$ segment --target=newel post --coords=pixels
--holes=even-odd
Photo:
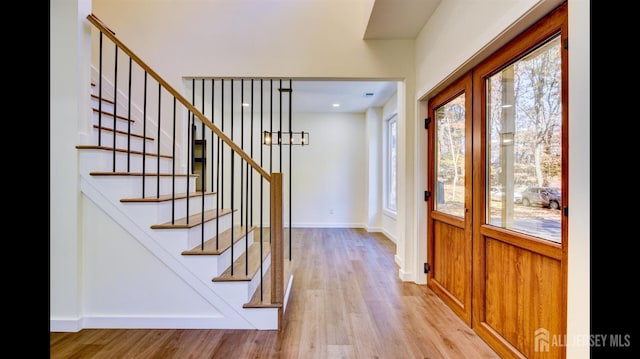
[[[271,292],[271,303],[276,304],[283,304],[284,300],[284,260],[283,237],[284,228],[283,221],[283,207],[282,184],[282,173],[271,173],[271,196],[270,200],[271,206],[270,222],[271,234],[271,282],[273,286]]]

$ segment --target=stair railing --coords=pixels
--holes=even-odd
[[[99,100],[98,119],[98,147],[112,150],[113,172],[130,172],[131,154],[142,155],[142,180],[141,197],[146,198],[146,185],[152,186],[151,180],[155,180],[156,198],[160,198],[161,176],[171,176],[172,225],[181,215],[176,207],[177,195],[183,192],[176,188],[177,178],[186,177],[186,187],[183,194],[186,198],[185,216],[188,225],[190,220],[197,221],[196,217],[190,215],[190,197],[197,195],[192,192],[189,179],[192,175],[195,133],[191,127],[196,123],[201,124],[202,133],[201,138],[205,138],[204,127],[210,129],[211,145],[215,140],[217,153],[213,154],[214,146],[209,146],[212,152],[211,159],[216,158],[216,165],[210,165],[212,184],[219,199],[213,214],[205,209],[206,182],[203,177],[199,195],[202,199],[199,214],[202,231],[200,245],[203,250],[206,239],[204,231],[206,217],[215,217],[216,241],[219,234],[218,225],[225,194],[223,173],[225,148],[228,152],[231,169],[226,183],[230,183],[231,237],[231,271],[234,276],[234,237],[235,187],[235,159],[239,157],[247,178],[245,183],[241,179],[240,194],[249,198],[249,192],[243,192],[243,186],[249,187],[249,179],[258,176],[261,192],[259,203],[263,206],[262,190],[264,182],[269,185],[269,229],[270,233],[271,277],[270,304],[275,305],[284,305],[284,246],[283,239],[284,235],[282,199],[282,174],[277,172],[269,174],[233,140],[233,131],[231,138],[217,126],[134,53],[93,13],[86,17],[99,30],[98,93]],[[108,77],[103,68],[103,40],[105,36],[114,43],[114,53],[112,73],[113,83],[113,137],[111,145],[102,145],[103,130],[102,117],[103,80]],[[132,97],[139,96],[134,93],[142,93],[140,116],[142,120],[143,145],[141,151],[131,149],[132,123]],[[128,56],[128,74],[126,94],[120,95],[128,100],[126,115],[118,114],[118,96],[121,91],[118,84],[118,55],[121,51]],[[119,118],[127,121],[127,134],[126,148],[118,147],[116,139],[117,132],[124,133],[115,126]],[[262,238],[262,210],[260,210],[260,300],[263,301]],[[156,153],[146,147],[147,130],[156,128]],[[178,105],[182,113],[186,112],[187,126],[177,127]],[[147,171],[146,156],[156,156],[155,173]],[[171,173],[162,173],[161,158],[171,158]],[[186,173],[179,174],[176,160],[181,149]],[[148,93],[154,91],[149,85],[149,77],[157,82],[157,98],[149,98]],[[121,169],[123,165],[117,162],[121,153],[126,153],[126,170]],[[143,81],[133,81],[133,71],[142,71]],[[246,252],[244,276],[248,275],[249,252]],[[178,140],[185,131],[188,145],[184,145]],[[171,120],[170,131],[163,122],[167,117]],[[247,218],[244,227],[248,233],[248,211],[244,211]],[[163,94],[169,97],[169,102],[163,102]],[[169,139],[169,146],[160,140],[164,138]],[[133,62],[140,68],[134,69]],[[147,120],[155,117],[155,122]],[[279,317],[284,312],[280,308]],[[151,108],[157,105],[155,112]]]

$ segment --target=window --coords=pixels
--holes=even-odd
[[[487,213],[487,223],[559,243],[561,235],[562,149],[561,44],[559,34],[513,63],[486,79],[487,155],[488,190]]]
[[[465,126],[466,119],[465,96],[463,92],[447,103],[435,110],[435,128],[436,132],[435,159],[435,170],[437,181],[435,190],[436,202],[433,206],[435,210],[462,218],[464,218],[465,212]]]
[[[397,213],[397,115],[395,114],[385,121],[385,138],[386,142],[385,151],[386,151],[385,156],[386,163],[385,164],[385,200],[385,209],[393,214]]]

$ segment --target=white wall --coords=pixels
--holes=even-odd
[[[370,5],[364,0],[341,0],[257,1],[248,6],[246,1],[215,0],[211,1],[183,0],[179,2],[147,0],[93,0],[93,13],[111,28],[121,40],[173,86],[179,90],[182,77],[201,77],[206,76],[229,77],[340,78],[413,79],[414,48],[412,40],[390,41],[363,41],[363,13]]]
[[[221,315],[219,310],[197,293],[180,277],[158,258],[152,256],[144,246],[88,198],[84,197],[82,202],[83,216],[91,226],[84,225],[82,253],[83,319],[85,326],[102,328],[107,327],[123,328],[139,326],[142,319],[148,327],[167,327],[167,322],[178,327],[190,328],[207,327],[205,323]]]
[[[381,222],[382,212],[382,178],[383,174],[382,165],[382,152],[381,143],[382,129],[381,125],[382,121],[382,109],[378,107],[367,109],[365,114],[366,120],[366,124],[367,186],[367,230],[371,232],[384,232]]]
[[[523,30],[561,2],[556,0],[546,1],[529,0],[523,1],[494,1],[488,2],[461,0],[442,1],[431,19],[417,38],[416,49],[417,99],[427,98],[479,62],[489,53],[505,43],[516,34]],[[590,244],[589,181],[589,156],[590,152],[589,135],[589,84],[590,80],[589,61],[589,2],[585,0],[568,1],[569,33],[569,161],[569,205],[571,209],[569,222],[568,295],[568,338],[579,338],[589,334],[589,248]],[[589,358],[589,345],[567,347],[567,358]],[[425,158],[426,136],[417,135],[416,158]],[[426,173],[417,172],[416,182],[426,189]],[[424,203],[418,203],[414,213],[426,213]],[[426,103],[421,103],[416,113],[424,116]],[[420,238],[426,238],[426,228],[418,228]]]
[[[292,222],[294,227],[367,227],[367,189],[368,175],[367,168],[366,121],[364,113],[304,113],[295,115],[296,128],[310,133],[310,146],[294,146],[293,151],[293,187]],[[288,218],[288,209],[285,204],[285,218]],[[289,201],[285,193],[284,204]]]
[[[81,126],[82,118],[90,118],[91,112],[89,105],[90,83],[90,33],[84,19],[90,11],[91,2],[87,0],[55,0],[50,3],[50,123],[49,129],[50,193],[49,215],[50,234],[50,313],[61,321],[67,330],[76,330],[82,313],[82,278],[81,257],[82,245],[80,239],[78,221],[80,217],[79,204],[77,152],[74,146],[78,143],[78,132],[88,130]]]

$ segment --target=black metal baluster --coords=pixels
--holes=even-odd
[[[289,97],[289,130],[290,134],[289,159],[289,260],[293,259],[292,258],[291,248],[292,238],[292,158],[293,140],[292,117],[292,82],[290,78],[289,83],[289,91],[288,89]]]
[[[113,172],[116,172],[116,145],[117,113],[117,97],[118,89],[117,85],[118,75],[117,71],[118,65],[118,47],[119,46],[115,45],[115,52],[114,57],[115,55],[114,68],[114,93],[113,126],[113,146],[112,150],[113,168],[112,166]]]
[[[244,100],[244,79],[240,79],[240,87],[241,91],[240,98],[241,96],[240,105],[240,138],[241,148],[244,152],[244,112],[243,108]],[[239,164],[240,172],[240,219],[240,226],[243,226],[244,219],[243,215],[244,205],[244,194],[242,190],[244,183],[244,174],[243,169],[244,159],[240,156],[240,166]]]
[[[282,133],[285,131],[282,131],[283,127],[282,120],[282,86],[282,79],[280,79],[279,82],[279,134],[278,138],[279,142],[279,172],[283,173],[282,172],[282,156],[283,150],[282,137]]]
[[[205,195],[206,183],[205,176],[206,166],[205,149],[206,145],[205,134],[205,128],[204,124],[200,120],[201,126],[201,162],[201,172],[200,170],[201,178],[201,243],[201,249],[204,250],[205,233],[204,229],[205,223]],[[206,80],[202,79],[202,112],[204,115],[205,109],[205,81]]]
[[[186,212],[186,223],[189,224],[189,218],[190,210],[189,206],[190,184],[190,177],[194,170],[193,170],[195,166],[194,161],[194,153],[195,149],[193,145],[195,141],[195,134],[194,127],[195,119],[191,112],[192,111],[188,111],[187,120],[187,141],[188,145],[187,150],[187,163],[185,192],[186,194],[187,203],[185,208]]]
[[[243,189],[244,183],[244,159],[240,156],[240,196],[240,226],[245,225],[245,275],[248,275],[248,263],[249,259],[248,244],[248,226],[244,220],[244,215],[243,210],[248,211],[248,207],[244,205],[244,198],[245,198]],[[241,91],[240,110],[240,116],[241,144],[241,148],[244,152],[244,83],[244,79],[241,79],[240,86]],[[248,183],[248,170],[247,172],[247,185]],[[248,187],[247,192],[248,194]]]
[[[132,75],[132,59],[133,58],[129,57],[129,63],[128,86],[128,112],[127,117],[128,121],[127,144],[127,172],[130,172],[131,144],[131,97]],[[115,133],[115,127],[114,130]]]
[[[156,169],[157,175],[156,173],[157,186],[156,197],[159,198],[160,196],[160,164],[161,132],[161,85],[162,84],[158,83],[158,110],[157,133],[157,165]],[[172,215],[172,224],[174,223],[175,219]]]
[[[259,232],[261,246],[260,247],[260,253],[261,259],[263,256],[263,251],[262,247],[263,241],[263,203],[264,181],[264,177],[260,176],[260,234]],[[263,133],[263,97],[264,93],[263,80],[262,78],[260,81],[260,131],[261,137]],[[263,147],[264,146],[260,145],[260,166],[263,167]],[[261,280],[260,291],[260,300],[263,301],[263,286]],[[261,279],[263,276],[263,265],[261,260],[260,271]]]
[[[103,71],[102,73],[103,53],[103,34],[101,30],[99,40],[99,68],[98,73],[99,71],[98,88],[98,146],[101,146],[102,124],[102,101],[103,103],[102,93]]]
[[[270,102],[269,106],[270,114],[270,126],[269,131],[271,135],[271,139],[269,147],[270,154],[270,158],[269,171],[271,173],[274,171],[272,170],[273,164],[273,144],[274,140],[273,135],[273,79],[271,79],[270,82]]]
[[[233,269],[234,255],[233,247],[234,241],[234,177],[234,152],[232,149],[230,152],[230,188],[231,196],[230,200],[231,218],[231,258],[231,276],[235,275],[234,274],[234,267]],[[230,81],[230,106],[231,110],[230,113],[231,135],[231,140],[233,143],[234,137],[233,107],[233,84],[234,82],[232,78]]]
[[[220,189],[219,193],[221,197],[220,202],[223,207],[224,205],[224,147],[225,146],[224,141],[219,141],[220,145],[220,168],[222,172],[221,175],[221,180]],[[221,130],[224,134],[224,79],[221,79]]]
[[[219,221],[220,199],[219,195],[220,173],[220,138],[218,135],[217,139],[216,152],[216,169],[215,173],[216,183],[216,190],[215,188],[216,196],[216,250],[220,249],[219,248]],[[214,79],[211,80],[212,92],[211,98],[212,100],[212,121],[214,121],[214,114],[215,84]],[[214,134],[212,130],[212,161],[213,159],[213,138]],[[212,180],[213,178],[213,173],[214,169],[212,165]]]
[[[143,107],[143,138],[142,161],[142,198],[145,198],[145,186],[146,182],[145,178],[146,174],[146,127],[147,120],[146,116],[147,104],[147,79],[148,75],[145,69],[144,76],[144,84]]]
[[[251,86],[250,109],[250,145],[251,143],[250,152],[250,157],[254,160],[254,151],[253,153],[254,145],[254,79],[251,79]],[[253,226],[254,222],[253,221],[253,184],[254,174],[253,170],[251,171],[250,194],[250,198],[249,203],[251,204],[251,208],[249,211],[250,215],[248,221],[248,225]],[[249,166],[248,169],[251,169]]]
[[[172,140],[173,138],[172,145],[172,198],[171,203],[172,207],[171,212],[172,210],[172,218],[176,217],[175,216],[175,207],[176,191],[175,187],[176,177],[176,159],[175,161],[176,155],[176,102],[177,100],[175,96],[173,98],[173,112],[172,135]],[[187,174],[187,183],[189,178],[188,173]],[[187,214],[187,224],[188,222],[188,212]],[[160,170],[158,170],[158,174],[160,174]]]

